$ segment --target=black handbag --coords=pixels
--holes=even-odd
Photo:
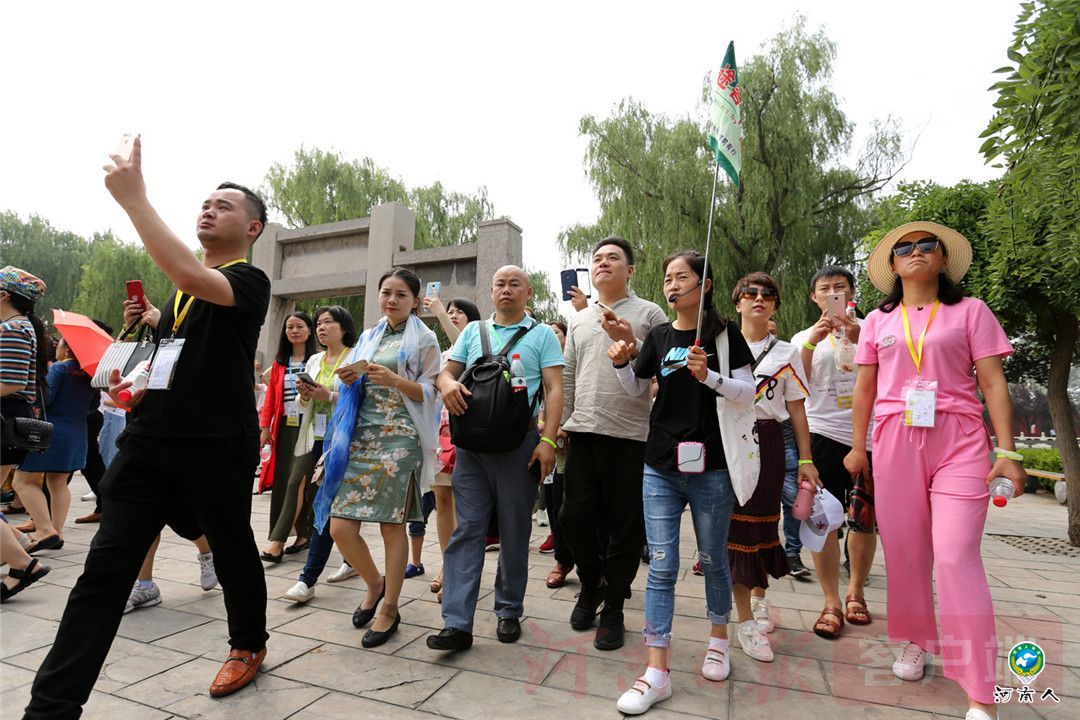
[[[146,325],[141,325],[134,341],[127,341],[123,340],[133,332],[133,325],[122,331],[116,340],[109,346],[99,362],[90,385],[96,389],[108,390],[110,372],[115,369],[119,371],[122,377],[128,375],[139,362],[151,360],[156,350],[153,333]]]
[[[51,443],[53,432],[53,424],[47,421],[44,404],[40,403],[43,419],[21,417],[13,418],[0,418],[0,445],[6,448],[16,448],[36,453],[43,453],[47,450]],[[39,387],[37,398],[40,402],[41,392]]]

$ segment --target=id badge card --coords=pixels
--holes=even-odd
[[[170,389],[176,366],[180,357],[185,342],[184,338],[166,338],[161,340],[158,349],[155,354],[146,386],[148,390],[166,390]]]
[[[325,436],[327,428],[327,424],[328,418],[326,414],[323,413],[319,413],[314,416],[314,433],[316,438],[321,438]]]
[[[679,471],[685,473],[701,473],[705,471],[705,447],[703,443],[697,442],[680,442],[677,447],[677,466]]]
[[[286,419],[286,425],[292,427],[298,427],[300,423],[300,410],[298,404],[295,399],[289,401],[284,404],[284,408]]]
[[[554,483],[554,470],[550,474],[543,479],[543,485],[550,485]]]
[[[836,401],[838,409],[847,410],[853,409],[853,395],[855,383],[854,378],[841,378],[836,381]]]
[[[937,381],[915,380],[908,380],[903,387],[903,394],[905,403],[904,420],[906,426],[915,427],[934,427],[936,406]]]

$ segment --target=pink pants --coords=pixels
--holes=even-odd
[[[910,641],[941,658],[945,676],[957,682],[969,696],[980,703],[993,704],[997,647],[994,611],[980,551],[989,498],[985,479],[990,469],[988,436],[980,418],[938,412],[934,428],[906,427],[900,414],[876,419],[872,440],[876,516],[886,561],[888,631],[892,642]],[[935,576],[942,634],[940,641],[937,633],[932,582]]]

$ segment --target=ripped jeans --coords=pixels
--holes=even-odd
[[[646,534],[650,553],[650,560],[645,599],[645,644],[654,647],[670,647],[674,609],[674,590],[680,567],[679,546],[681,519],[684,510],[689,503],[700,557],[705,576],[706,604],[710,623],[724,626],[729,622],[732,605],[732,591],[727,550],[728,529],[735,500],[727,470],[690,474],[656,468],[646,464],[644,468],[643,495]]]

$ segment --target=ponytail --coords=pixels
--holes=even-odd
[[[9,293],[9,301],[14,308],[26,316],[34,328],[36,337],[36,344],[34,360],[35,364],[35,375],[36,385],[43,405],[47,402],[48,392],[47,378],[48,366],[48,360],[46,351],[47,343],[47,338],[45,325],[41,318],[34,313],[34,301],[13,293]]]

